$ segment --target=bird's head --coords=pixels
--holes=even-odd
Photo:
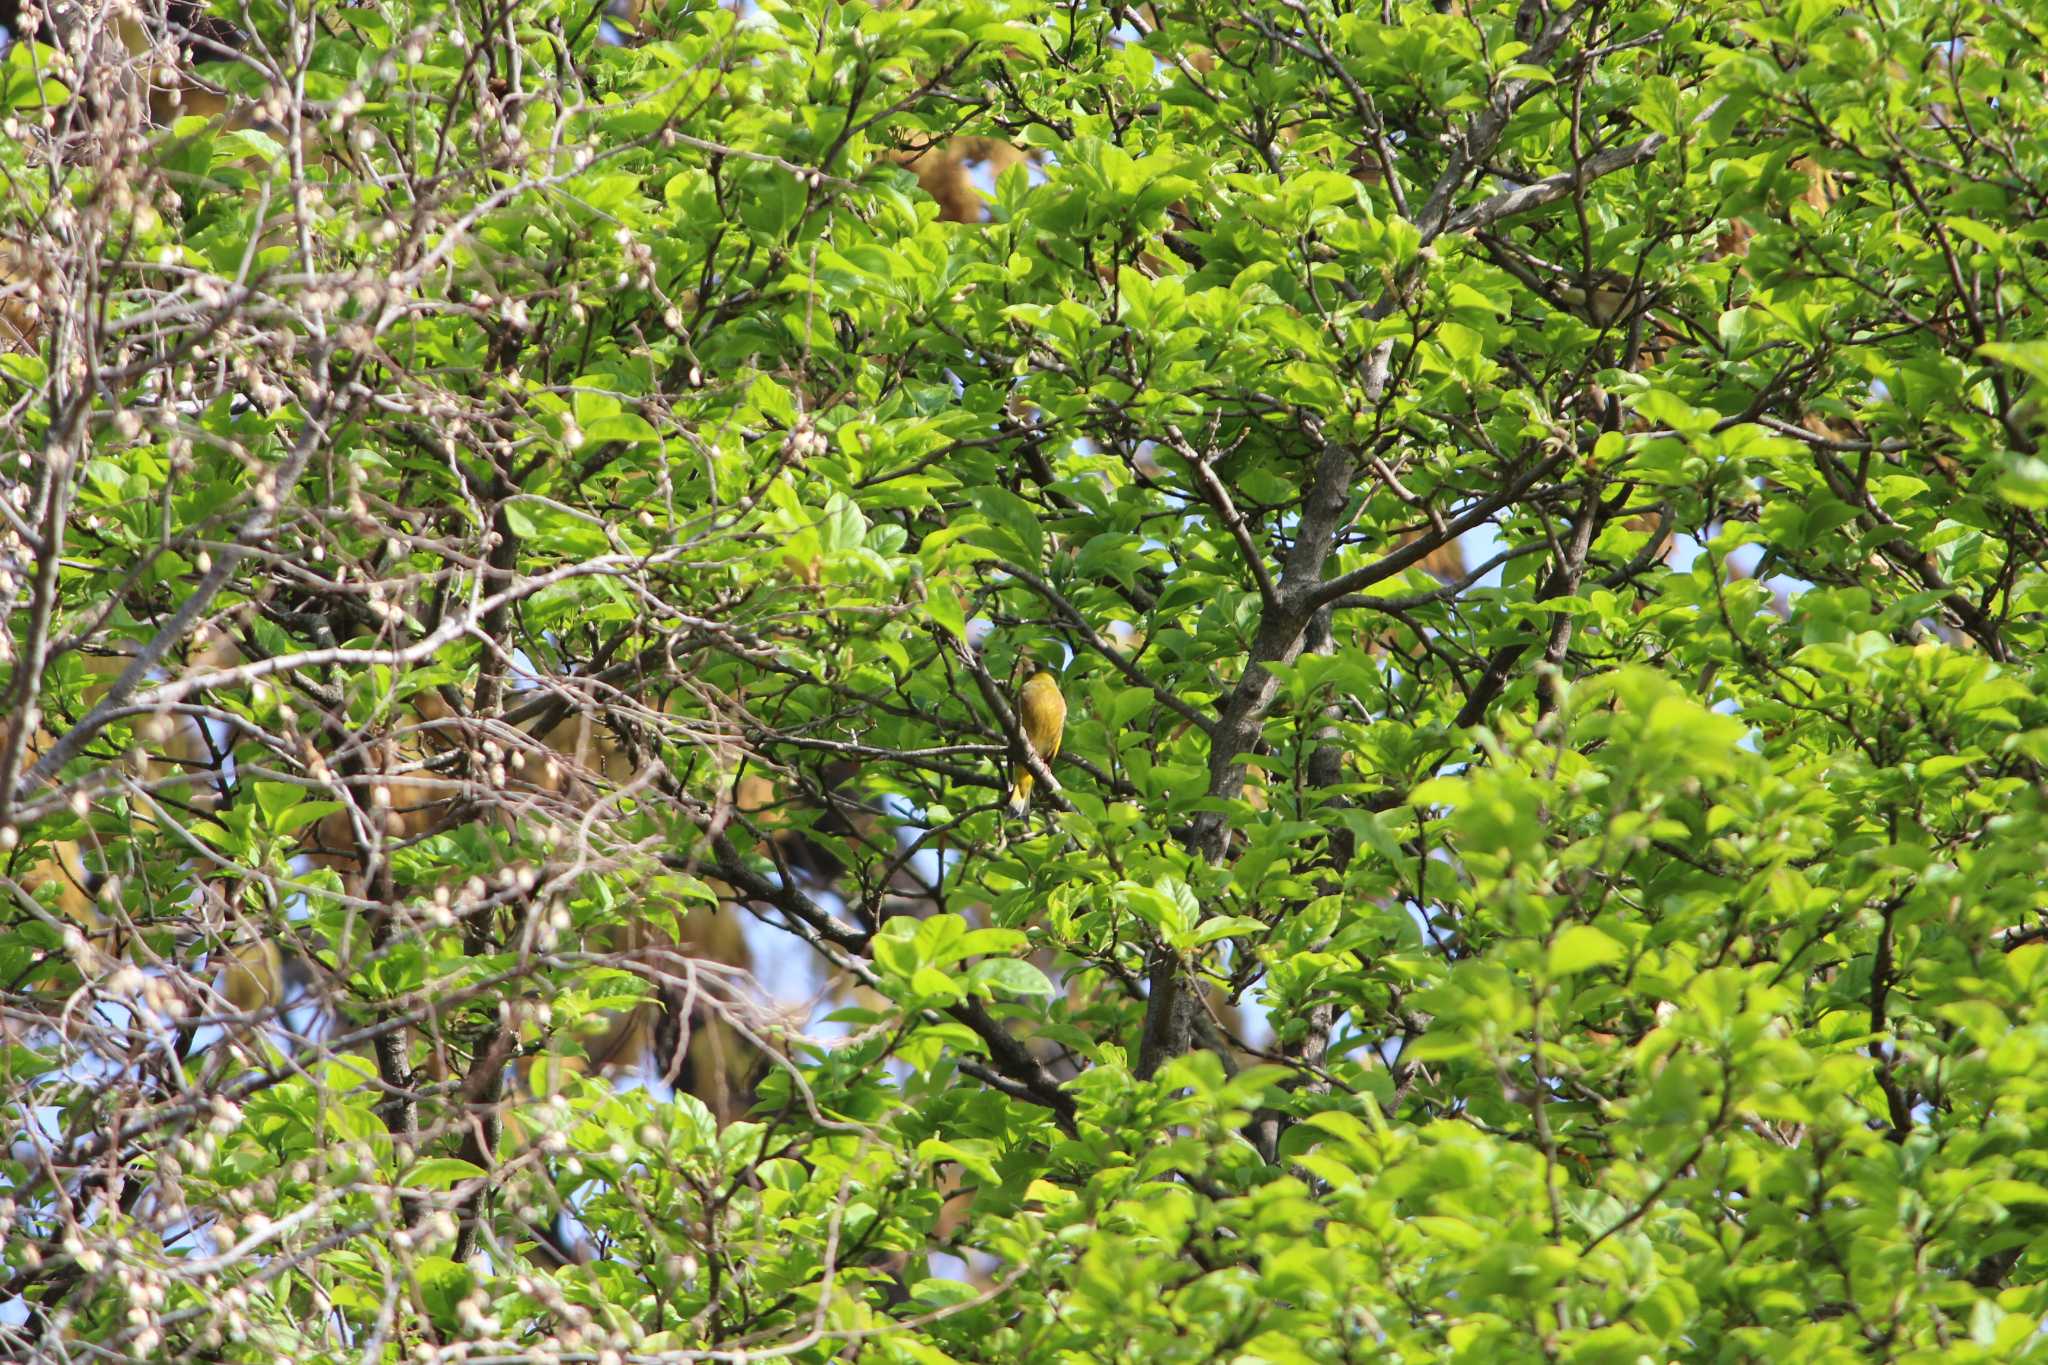
[[[1041,672],[1057,672],[1057,650],[1035,642],[1028,642],[1018,646],[1013,657],[1009,678],[1010,691],[1014,692]]]
[[[1075,658],[1073,649],[1059,636],[1045,635],[1026,639],[1017,645],[1012,665],[1010,681],[1012,693],[1041,674],[1046,675],[1056,685],[1062,684],[1068,669]]]

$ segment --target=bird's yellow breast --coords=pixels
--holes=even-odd
[[[1040,672],[1030,679],[1021,691],[1019,701],[1019,720],[1026,739],[1042,760],[1049,760],[1057,753],[1067,708],[1055,678],[1048,672]]]

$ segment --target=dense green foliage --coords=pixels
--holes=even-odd
[[[11,46],[0,79],[0,718],[0,1355],[54,1359],[1131,1361],[2011,1361],[2048,1355],[2048,926],[2042,888],[2047,473],[2035,385],[2048,381],[2048,26],[2030,5],[1629,0],[1123,5],[657,1],[612,20],[588,0],[287,6],[216,4],[240,51],[146,22],[139,56],[97,6]],[[1005,814],[1024,661],[1060,672],[1067,733],[1028,816]],[[1009,146],[983,223],[943,221],[904,161]],[[829,969],[834,1027],[754,982],[795,955]],[[592,1054],[597,1029],[657,1002],[653,1075]],[[676,1069],[714,1027],[742,1059],[730,1085]],[[236,117],[168,110],[150,81],[225,88]]]

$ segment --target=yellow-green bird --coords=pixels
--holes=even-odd
[[[1049,765],[1059,751],[1067,706],[1056,679],[1051,672],[1042,670],[1035,673],[1019,692],[1017,712],[1021,732],[1031,751],[1040,761]],[[1027,810],[1034,779],[1027,766],[1020,761],[1011,794],[1011,809],[1020,815]]]

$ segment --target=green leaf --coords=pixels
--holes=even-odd
[[[1546,971],[1553,976],[1569,975],[1621,961],[1626,957],[1624,948],[1606,933],[1591,925],[1568,925],[1551,942],[1546,957]]]
[[[950,581],[940,581],[929,586],[925,598],[926,610],[931,619],[958,640],[965,642],[968,638],[965,604],[958,590]]]
[[[485,1175],[484,1169],[467,1160],[453,1157],[433,1157],[416,1162],[405,1174],[404,1183],[411,1188],[448,1189],[459,1183]]]
[[[1031,506],[1018,496],[998,487],[984,487],[972,490],[970,495],[976,507],[1002,534],[989,543],[1007,554],[1025,567],[1034,569],[1039,566],[1043,551],[1043,536],[1037,514]]]
[[[1204,920],[1198,927],[1193,939],[1194,944],[1204,944],[1239,935],[1263,935],[1268,928],[1263,921],[1247,916],[1222,916]]]
[[[1035,965],[1020,958],[994,958],[975,963],[968,973],[969,987],[984,995],[990,991],[1036,999],[1051,999],[1054,993],[1053,985]]]

